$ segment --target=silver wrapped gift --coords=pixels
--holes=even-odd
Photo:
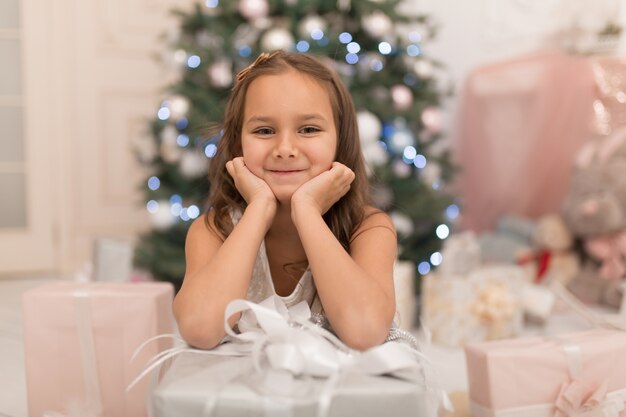
[[[273,416],[316,417],[323,402],[330,402],[326,414],[330,417],[350,416],[373,417],[388,415],[396,417],[411,416],[433,416],[428,393],[417,383],[393,377],[350,374],[341,375],[330,392],[326,392],[329,382],[328,378],[294,378],[285,373],[273,373],[267,370],[257,374],[250,357],[221,357],[195,354],[191,353],[177,356],[149,397],[150,417],[257,417]]]

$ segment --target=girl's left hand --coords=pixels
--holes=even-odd
[[[308,207],[312,208],[321,215],[325,214],[335,203],[349,191],[351,183],[355,180],[355,173],[346,166],[338,162],[333,162],[330,170],[323,172],[300,186],[292,196],[291,201],[292,212],[296,208]]]

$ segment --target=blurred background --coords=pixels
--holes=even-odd
[[[495,229],[499,218],[511,214],[532,220],[559,211],[567,193],[576,153],[594,138],[610,136],[618,127],[620,106],[626,99],[622,90],[626,41],[620,36],[626,13],[620,1],[440,0],[374,1],[305,2],[256,0],[228,1],[83,1],[1,0],[0,11],[0,276],[11,278],[38,276],[73,277],[78,271],[108,280],[146,279],[149,274],[178,284],[184,273],[182,250],[186,226],[206,209],[202,201],[209,187],[204,177],[215,141],[199,135],[201,124],[219,119],[219,108],[236,72],[260,51],[280,47],[329,55],[352,89],[359,112],[367,158],[372,168],[376,203],[391,213],[400,233],[403,260],[411,262],[422,276],[441,263],[440,245],[452,233],[469,229],[479,233]],[[338,39],[333,31],[350,34],[354,39]],[[376,96],[362,93],[374,89]]]

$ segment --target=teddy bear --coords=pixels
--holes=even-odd
[[[606,304],[617,307],[620,303],[622,296],[621,283],[626,273],[626,127],[617,130],[609,136],[595,139],[582,148],[576,160],[575,170],[568,193],[563,204],[563,217],[568,227],[581,243],[584,262],[580,273],[570,285],[571,291],[585,302]]]

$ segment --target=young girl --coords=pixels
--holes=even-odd
[[[211,210],[191,225],[186,242],[186,276],[174,303],[174,311],[182,337],[193,347],[209,349],[217,345],[225,335],[223,320],[226,304],[235,299],[244,298],[259,302],[275,293],[289,306],[306,299],[315,318],[323,318],[342,341],[354,349],[364,350],[382,343],[388,334],[395,311],[393,264],[396,257],[396,234],[392,223],[386,214],[367,205],[368,185],[361,151],[354,106],[347,90],[337,75],[316,59],[304,54],[277,51],[263,54],[251,65],[239,73],[226,108],[223,134],[209,170],[211,185]],[[231,317],[232,326],[238,317]]]

